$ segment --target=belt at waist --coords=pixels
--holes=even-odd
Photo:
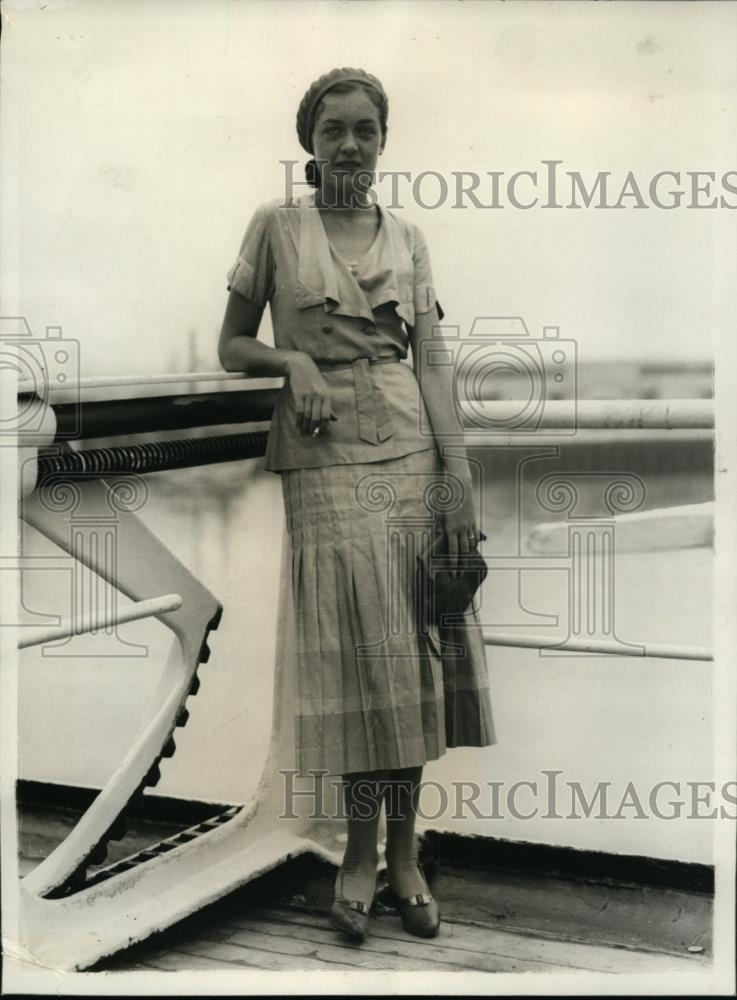
[[[375,356],[361,357],[357,358],[352,361],[337,361],[315,360],[316,366],[321,370],[339,370],[353,368],[360,362],[366,361],[370,365],[395,362],[402,360],[398,355],[386,355],[384,356]]]
[[[358,430],[360,439],[372,444],[378,444],[393,436],[394,428],[390,409],[381,386],[374,382],[369,371],[370,365],[398,362],[402,360],[396,355],[360,357],[350,362],[342,362],[314,361],[318,368],[325,371],[352,369],[358,419]]]

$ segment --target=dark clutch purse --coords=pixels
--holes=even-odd
[[[417,595],[419,620],[424,630],[433,625],[441,627],[448,616],[460,615],[468,610],[475,594],[488,574],[488,565],[478,549],[459,556],[460,572],[458,576],[452,576],[453,563],[447,549],[447,536],[441,535],[425,552],[417,556]],[[480,532],[481,539],[486,541],[486,536]]]

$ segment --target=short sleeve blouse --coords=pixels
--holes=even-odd
[[[237,259],[227,276],[228,290],[233,289],[245,298],[263,308],[274,293],[274,261],[269,238],[269,206],[263,203],[255,211],[245,232]]]
[[[312,194],[287,204],[274,201],[261,204],[254,213],[245,232],[237,259],[228,273],[228,287],[263,308],[269,301],[280,313],[278,300],[287,292],[288,273],[280,284],[274,282],[279,261],[286,271],[293,271],[296,278],[295,304],[299,309],[323,303],[326,312],[371,319],[373,309],[390,302],[394,303],[397,315],[409,326],[414,326],[414,315],[429,312],[435,305],[442,320],[443,312],[436,298],[429,252],[425,238],[418,226],[379,206],[381,223],[375,242],[358,263],[358,271],[354,274],[331,247]]]
[[[310,439],[296,432],[289,394],[281,391],[273,414],[265,465],[274,472],[289,468],[383,460],[436,446],[413,367],[400,364],[365,365],[370,356],[391,356],[400,361],[407,359],[409,344],[408,328],[413,328],[416,316],[437,308],[441,319],[443,314],[436,299],[428,248],[421,230],[415,225],[380,207],[380,225],[374,243],[353,268],[343,261],[330,244],[312,194],[285,204],[275,201],[264,203],[256,210],[246,230],[237,259],[228,274],[228,287],[262,308],[269,302],[276,348],[306,352],[317,362],[345,364],[349,369],[322,371],[331,388],[331,404],[339,420],[331,422],[325,433]],[[367,433],[355,414],[370,396],[382,434]]]

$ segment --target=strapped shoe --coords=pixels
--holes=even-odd
[[[366,938],[368,933],[371,904],[361,900],[348,900],[343,895],[343,871],[341,867],[336,882],[336,889],[334,901],[330,910],[329,919],[332,926],[346,933],[354,939],[363,942]],[[341,886],[338,891],[338,882]]]
[[[439,908],[437,902],[429,892],[415,894],[405,898],[398,898],[397,906],[404,930],[413,935],[423,937],[433,937],[438,933],[440,922]]]

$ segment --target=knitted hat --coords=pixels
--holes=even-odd
[[[367,84],[374,88],[382,97],[388,111],[388,98],[380,82],[376,77],[361,69],[351,68],[336,68],[322,76],[312,83],[300,103],[297,115],[297,130],[300,143],[308,153],[313,154],[312,138],[315,111],[321,99],[335,84],[345,82],[360,84]]]

